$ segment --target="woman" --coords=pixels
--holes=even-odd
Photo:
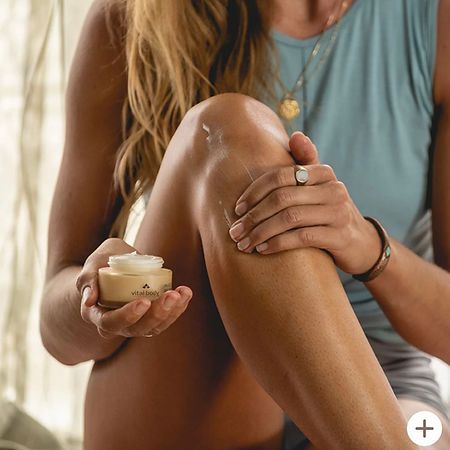
[[[450,446],[445,409],[424,351],[449,362],[450,308],[450,183],[445,175],[450,163],[450,47],[450,2],[430,0],[208,1],[128,0],[107,5],[97,0],[88,15],[72,68],[67,97],[67,132],[65,149],[51,214],[47,279],[42,305],[41,330],[44,344],[51,354],[66,365],[95,360],[86,396],[85,449],[277,449],[281,448],[396,449],[416,448],[406,434],[406,421],[415,411],[431,410],[441,417],[444,431],[436,450]],[[113,312],[98,307],[97,271],[110,255],[134,251],[162,256],[174,273],[175,288],[150,305],[144,298]],[[420,256],[417,225],[425,225],[427,180],[432,187],[434,264]],[[138,196],[149,196],[146,212],[133,248],[121,239],[127,212]],[[322,166],[314,144],[301,133],[285,134],[297,128],[306,131],[318,145]],[[428,150],[433,136],[436,144],[429,178]],[[377,223],[362,216],[374,216],[387,228],[388,237]],[[430,132],[433,117],[437,126]]]

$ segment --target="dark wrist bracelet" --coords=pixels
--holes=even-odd
[[[373,224],[376,229],[379,236],[381,240],[382,248],[381,254],[376,262],[367,272],[360,274],[356,274],[351,277],[357,280],[363,282],[371,281],[381,274],[386,267],[389,261],[391,254],[391,248],[388,237],[387,233],[381,224],[375,219],[371,217],[363,217]]]

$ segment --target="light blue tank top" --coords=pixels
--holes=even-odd
[[[322,66],[296,95],[303,109],[299,118],[292,122],[293,128],[304,131],[317,145],[321,161],[332,166],[338,178],[344,182],[355,203],[362,213],[379,219],[390,235],[424,257],[431,258],[430,216],[426,203],[433,106],[432,91],[435,56],[438,0],[356,0],[341,21],[334,48]],[[340,271],[341,280],[354,309],[367,335],[389,342],[402,341],[364,285]],[[273,36],[280,61],[280,76],[285,85],[292,88],[318,37],[300,40],[273,32]],[[326,31],[320,51],[314,61],[318,61],[333,33],[333,27]]]

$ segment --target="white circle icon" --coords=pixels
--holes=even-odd
[[[409,437],[414,444],[424,447],[430,446],[436,443],[440,439],[442,432],[442,425],[441,421],[437,415],[429,411],[420,411],[411,416],[407,424],[407,432]]]

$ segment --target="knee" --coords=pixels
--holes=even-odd
[[[277,127],[283,129],[282,125],[278,117],[268,106],[257,100],[249,96],[237,93],[224,93],[209,98],[199,103],[190,109],[186,116],[186,120],[191,121],[198,121],[212,129],[218,128],[222,129],[226,132],[239,132],[246,129],[250,126],[256,126],[258,122],[271,123]]]
[[[282,124],[276,113],[266,105],[251,97],[237,93],[226,93],[211,97],[199,103],[190,109],[182,121],[179,128],[183,134],[191,137],[195,145],[190,145],[189,151],[195,154],[204,155],[202,148],[206,146],[209,150],[221,149],[230,152],[238,148],[241,155],[243,150],[249,152],[261,150],[261,145],[269,146],[273,143],[284,149],[288,149],[288,137]],[[206,152],[210,156],[212,152]]]

